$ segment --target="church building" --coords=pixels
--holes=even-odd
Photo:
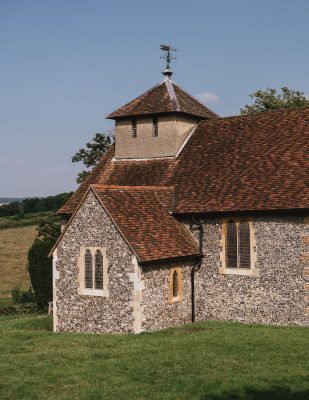
[[[54,332],[136,333],[161,329],[196,321],[211,320],[237,321],[247,323],[309,325],[309,109],[283,110],[252,115],[241,115],[221,118],[185,91],[171,79],[172,73],[168,65],[164,73],[164,80],[143,94],[106,116],[115,121],[115,143],[101,159],[88,177],[59,211],[65,222],[61,235],[53,250],[53,298]]]

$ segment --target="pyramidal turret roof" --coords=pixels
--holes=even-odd
[[[169,79],[164,80],[133,100],[109,114],[106,118],[111,119],[115,119],[132,116],[138,116],[152,114],[169,113],[173,113],[177,112],[194,116],[196,116],[202,119],[216,118],[219,116],[206,107],[200,102]]]

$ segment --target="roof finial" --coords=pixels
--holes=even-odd
[[[160,45],[160,49],[167,53],[162,56],[159,58],[164,58],[166,61],[166,68],[162,73],[166,78],[167,79],[169,80],[173,73],[173,72],[170,68],[170,64],[173,59],[176,60],[176,57],[173,57],[172,53],[178,50],[169,45]]]

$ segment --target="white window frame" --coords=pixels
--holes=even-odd
[[[231,217],[222,220],[221,236],[220,245],[220,259],[219,274],[226,275],[252,276],[257,277],[259,276],[259,271],[257,267],[257,255],[256,242],[254,232],[253,222],[251,219],[239,217]],[[242,220],[248,222],[250,231],[250,268],[239,268],[238,263],[237,264],[237,268],[227,268],[227,230],[229,220],[235,222],[237,230],[237,237],[239,234],[239,225]]]
[[[78,262],[79,273],[78,282],[79,283],[78,288],[78,293],[81,295],[92,296],[109,297],[108,282],[108,261],[106,253],[106,247],[100,247],[80,246],[80,252]],[[85,258],[86,250],[89,250],[92,256],[93,278],[95,275],[95,255],[97,250],[101,251],[103,258],[103,289],[94,289],[85,288]]]

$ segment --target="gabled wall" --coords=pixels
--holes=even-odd
[[[138,159],[175,156],[190,133],[198,121],[194,118],[185,117],[180,115],[158,115],[158,137],[153,137],[153,127],[152,118],[137,118],[137,135],[134,139],[132,136],[132,119],[117,120],[115,127],[115,159],[130,158]]]
[[[57,332],[67,331],[82,332],[99,332],[103,333],[114,332],[133,332],[134,317],[132,311],[138,309],[138,303],[133,301],[136,283],[135,275],[137,275],[134,255],[92,192],[90,192],[77,213],[74,219],[68,227],[56,250],[57,256],[54,264],[54,279],[55,328]],[[108,261],[108,297],[88,296],[80,294],[80,285],[79,278],[80,274],[78,261],[81,246],[98,247],[105,247]],[[135,324],[135,331],[139,327]]]

